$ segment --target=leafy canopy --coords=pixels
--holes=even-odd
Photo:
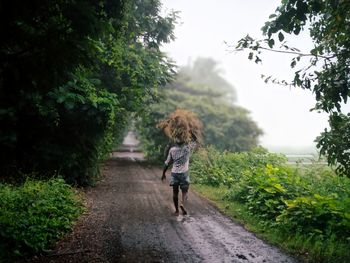
[[[239,41],[236,47],[238,49],[250,49],[249,58],[257,63],[261,62],[260,55],[262,51],[268,51],[294,54],[290,65],[294,70],[294,78],[291,82],[274,80],[273,82],[311,90],[315,96],[316,103],[313,110],[323,111],[329,114],[329,121],[330,129],[325,129],[317,139],[317,146],[322,154],[327,156],[329,165],[337,165],[337,171],[350,177],[350,135],[349,131],[350,121],[350,113],[344,113],[343,106],[347,101],[349,96],[350,72],[350,33],[349,29],[350,13],[350,2],[345,0],[308,0],[283,0],[281,4],[271,16],[262,29],[267,38],[263,40],[255,40],[248,35]],[[284,39],[285,34],[292,34],[297,35],[306,28],[309,32],[314,46],[309,52],[305,53],[295,48],[289,47]],[[297,68],[301,58],[309,58],[308,66]],[[270,76],[265,79],[266,82],[273,80]]]
[[[91,183],[99,172],[99,164],[108,154],[112,148],[123,136],[131,113],[140,111],[157,97],[158,89],[165,85],[171,77],[173,65],[160,50],[161,45],[174,39],[173,31],[177,13],[166,15],[160,15],[160,1],[156,0],[141,1],[137,0],[116,1],[108,0],[101,1],[77,0],[28,1],[6,0],[0,4],[0,25],[2,36],[0,43],[0,121],[2,125],[0,131],[0,166],[3,176],[17,175],[18,170],[25,173],[36,171],[44,174],[61,173],[68,182],[82,185]]]

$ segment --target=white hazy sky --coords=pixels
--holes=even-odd
[[[229,53],[224,41],[234,44],[241,38],[248,34],[257,38],[262,38],[261,28],[279,4],[281,0],[162,0],[163,10],[168,11],[175,10],[180,12],[180,19],[175,31],[176,40],[162,49],[181,66],[198,57],[211,57],[218,61],[223,72],[223,76],[235,87],[238,97],[238,104],[250,110],[251,116],[263,130],[265,134],[261,139],[261,144],[266,147],[275,146],[285,146],[298,147],[314,145],[313,141],[327,125],[327,115],[309,111],[314,105],[315,101],[311,92],[299,89],[292,89],[271,84],[265,84],[261,78],[261,74],[272,75],[281,79],[289,79],[293,78],[293,71],[289,68],[291,56],[269,53],[263,56],[263,65],[258,65],[248,60],[246,53]],[[290,44],[302,50],[308,51],[313,44],[305,34],[297,39],[291,38]]]

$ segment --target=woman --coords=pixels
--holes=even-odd
[[[162,182],[166,177],[166,172],[169,166],[172,164],[171,177],[170,182],[170,186],[173,187],[173,200],[175,208],[175,216],[179,215],[179,207],[178,203],[179,187],[182,192],[182,201],[180,205],[183,215],[186,215],[187,213],[185,206],[185,201],[186,201],[190,183],[188,171],[189,169],[189,160],[190,156],[197,144],[196,141],[196,137],[192,134],[193,141],[186,143],[181,141],[177,141],[175,145],[171,147],[167,156],[164,167],[162,177],[161,176]]]

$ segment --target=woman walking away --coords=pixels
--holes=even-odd
[[[178,198],[180,188],[182,193],[180,208],[184,216],[187,214],[185,203],[186,202],[190,183],[189,176],[189,161],[191,154],[198,144],[201,137],[202,124],[192,112],[179,109],[172,113],[166,121],[161,122],[158,126],[162,128],[167,136],[171,138],[176,144],[172,147],[171,147],[167,155],[161,179],[165,180],[166,176],[166,172],[170,165],[172,165],[170,183],[170,185],[173,189],[173,199],[175,210],[175,215],[179,215],[179,203]]]

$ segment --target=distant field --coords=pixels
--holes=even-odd
[[[293,164],[297,163],[309,165],[310,164],[317,164],[326,165],[327,163],[325,159],[323,158],[320,159],[319,154],[315,146],[309,145],[311,146],[265,146],[270,152],[275,153],[279,153],[283,154],[287,157],[288,161],[288,163]]]
[[[264,145],[262,146],[266,148],[271,152],[278,153],[282,153],[288,155],[313,155],[317,156],[319,154],[315,145],[303,146],[278,146]]]
[[[293,164],[297,163],[309,165],[307,164],[317,164],[326,165],[327,163],[325,159],[324,158],[320,158],[318,154],[286,154],[287,160],[288,158],[288,163]]]

